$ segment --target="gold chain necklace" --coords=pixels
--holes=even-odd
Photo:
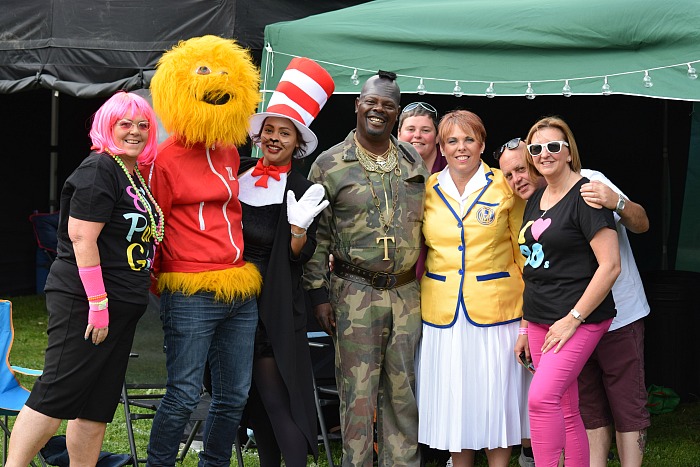
[[[388,164],[378,170],[373,170],[365,165],[361,159],[360,154],[370,158],[366,151],[355,138],[356,148],[356,153],[366,179],[372,196],[373,203],[379,214],[379,219],[380,225],[384,232],[384,236],[377,238],[376,243],[383,242],[384,250],[384,256],[383,260],[390,260],[388,252],[388,241],[395,242],[395,237],[387,235],[393,224],[394,218],[398,207],[399,183],[401,171],[396,154],[396,146],[390,141],[390,147],[384,154],[391,155],[393,150],[394,159],[391,163],[391,157],[385,159],[394,166],[387,170]],[[379,173],[384,194],[386,209],[386,217],[381,208],[381,202],[375,190],[372,182],[369,176],[369,171],[375,172]],[[392,196],[391,211],[389,205],[389,199],[387,195],[387,191],[391,192]],[[395,182],[394,187],[391,186],[392,172],[395,178]],[[385,184],[385,175],[388,173],[388,184]]]
[[[121,158],[115,154],[110,154],[117,163],[122,169],[126,175],[134,191],[146,210],[150,219],[151,230],[153,232],[155,244],[159,244],[164,239],[164,217],[161,209],[152,195],[138,169],[136,171],[137,176],[139,179],[144,190],[147,194],[151,202],[155,208],[159,218],[157,226],[155,221],[151,206],[136,185],[132,177]]]
[[[356,156],[365,170],[380,173],[388,173],[395,169],[398,165],[398,151],[396,146],[390,139],[388,148],[384,153],[377,155],[368,151],[360,144],[355,134],[354,139],[356,146]]]

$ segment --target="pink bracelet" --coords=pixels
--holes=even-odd
[[[521,335],[528,335],[528,328],[526,327],[519,327],[518,334]]]

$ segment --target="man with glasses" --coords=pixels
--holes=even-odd
[[[305,267],[304,281],[321,327],[334,338],[336,349],[336,379],[339,391],[344,466],[373,466],[373,417],[376,407],[377,419],[378,466],[418,466],[420,462],[417,443],[418,417],[415,394],[414,354],[421,334],[420,290],[415,277],[415,264],[419,254],[425,189],[428,173],[420,156],[410,144],[396,140],[391,134],[400,110],[400,91],[393,73],[381,71],[368,79],[355,103],[357,126],[345,140],[321,154],[310,168],[309,179],[324,186],[330,205],[319,216],[316,251]],[[333,270],[329,280],[328,267],[329,253],[334,257]]]
[[[643,336],[644,330],[643,319],[650,311],[626,232],[641,233],[648,231],[649,223],[644,207],[628,199],[615,185],[600,172],[582,168],[581,175],[591,180],[581,187],[581,196],[590,204],[608,208],[615,212],[622,268],[621,272],[612,289],[617,310],[617,314],[608,332],[604,335],[578,378],[580,412],[589,437],[591,467],[606,467],[611,443],[613,422],[616,430],[616,443],[622,467],[641,466],[646,442],[646,429],[651,423],[646,406],[646,392],[644,380]],[[500,147],[494,154],[507,181],[516,194],[527,201],[538,188],[546,186],[545,178],[532,179],[527,167],[524,141],[516,137]],[[558,152],[564,142],[550,142],[545,145],[533,144],[526,149],[535,156],[545,151]]]

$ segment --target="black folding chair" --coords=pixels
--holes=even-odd
[[[336,467],[332,456],[331,441],[342,441],[340,429],[329,428],[324,411],[335,420],[336,415],[339,421],[338,409],[334,409],[332,413],[325,408],[339,407],[339,396],[334,374],[334,349],[331,337],[324,332],[307,332],[312,359],[313,381],[314,396],[320,432],[319,441],[323,443],[327,458],[329,467]]]

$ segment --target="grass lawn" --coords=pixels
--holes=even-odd
[[[682,403],[673,413],[652,416],[652,425],[648,431],[648,443],[643,465],[651,467],[700,467],[700,401]],[[41,368],[43,364],[43,355],[47,340],[46,334],[47,316],[43,296],[12,297],[15,337],[10,359],[11,364],[32,368]],[[113,423],[108,425],[103,450],[118,453],[129,453],[129,447],[121,404],[116,411]],[[144,456],[150,430],[150,420],[134,421],[140,454]],[[244,454],[244,464],[249,467],[258,467],[259,463],[255,449],[249,449]],[[195,467],[197,463],[197,455],[191,451],[181,465],[188,467]],[[34,379],[20,375],[20,380],[25,387],[31,388]],[[321,445],[318,466],[327,466],[325,453]],[[487,466],[484,454],[477,456],[477,466]],[[510,466],[517,467],[517,455],[519,451],[515,447]],[[338,462],[340,455],[340,446],[334,445],[334,459]],[[607,464],[611,467],[618,467],[621,463],[616,459]],[[236,465],[235,457],[230,465]],[[308,465],[315,465],[311,459]]]

